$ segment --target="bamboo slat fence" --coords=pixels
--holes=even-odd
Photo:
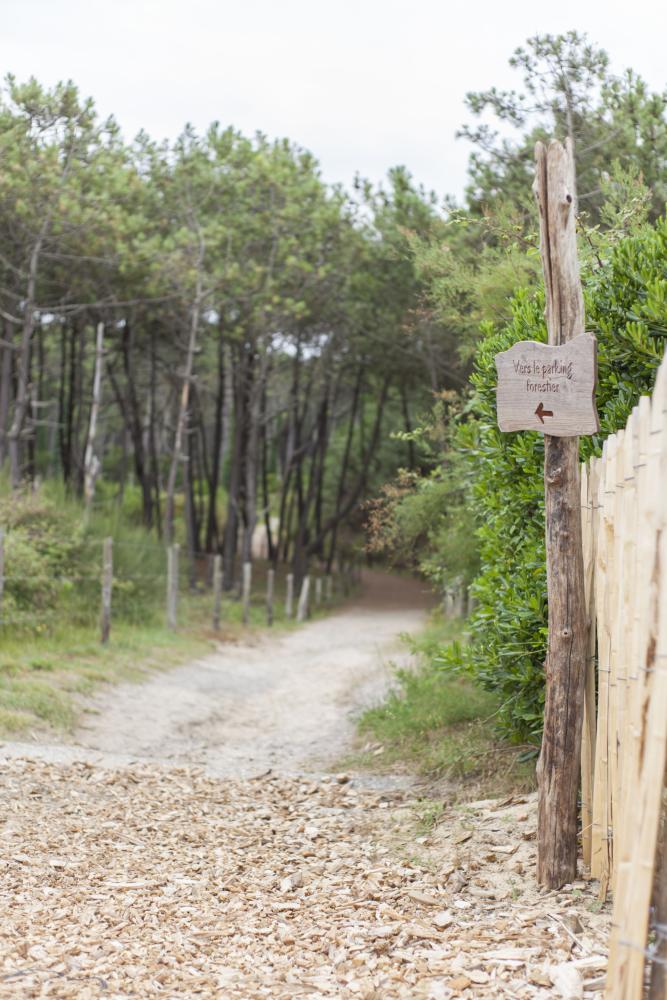
[[[602,896],[613,889],[613,912],[606,994],[609,1000],[634,1000],[643,996],[648,960],[664,964],[666,928],[651,910],[664,804],[667,728],[667,356],[661,364],[652,398],[642,397],[623,429],[606,440],[601,458],[594,458],[582,467],[581,486],[585,581],[590,634],[582,747],[582,836],[584,861],[600,883]]]

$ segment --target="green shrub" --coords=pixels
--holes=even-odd
[[[478,350],[472,382],[475,393],[469,412],[456,433],[456,446],[466,457],[469,503],[476,519],[482,567],[472,586],[478,604],[471,623],[472,644],[461,653],[446,651],[439,657],[442,665],[464,666],[483,686],[501,696],[499,722],[504,734],[518,742],[539,741],[542,726],[544,669],[547,629],[543,481],[543,437],[535,432],[500,434],[496,424],[494,355],[520,340],[546,341],[543,294],[520,292],[514,296],[511,322],[498,333],[488,326]],[[667,335],[667,221],[661,220],[656,226],[618,244],[597,269],[583,276],[588,328],[597,334],[599,386],[596,394],[602,429],[595,437],[581,439],[581,459],[600,452],[604,437],[622,427],[641,394],[650,393]]]
[[[103,538],[110,536],[114,540],[113,620],[147,623],[163,610],[166,575],[166,554],[164,547],[134,522],[133,511],[95,512],[86,527],[80,502],[68,496],[59,484],[47,482],[36,492],[25,490],[13,493],[6,482],[0,486],[0,525],[5,531],[5,581],[2,612],[3,626],[41,632],[59,621],[77,625],[91,625],[99,617]]]

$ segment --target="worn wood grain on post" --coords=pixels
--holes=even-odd
[[[578,438],[545,436],[545,499],[549,633],[546,666],[546,692],[543,741],[538,768],[539,791],[538,810],[538,882],[550,888],[558,888],[576,877],[580,757],[585,669],[588,642],[581,533]],[[574,208],[576,199],[573,147],[570,141],[536,145],[536,172],[535,189],[540,215],[540,243],[546,291],[546,314],[549,345],[563,345],[584,333],[584,305],[578,265]]]

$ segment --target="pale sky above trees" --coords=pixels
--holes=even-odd
[[[555,9],[529,0],[455,2],[436,0],[218,0],[3,0],[0,69],[24,79],[33,74],[46,86],[71,77],[85,96],[93,96],[101,114],[114,114],[128,138],[143,127],[155,138],[173,138],[187,120],[202,130],[213,119],[251,133],[258,129],[272,137],[285,135],[310,149],[320,159],[325,179],[350,184],[356,170],[377,182],[393,164],[404,163],[417,179],[441,194],[462,194],[469,145],[454,135],[467,116],[463,104],[466,91],[518,86],[519,80],[507,65],[510,54],[532,34],[577,29],[609,52],[614,72],[631,66],[657,91],[667,85],[662,40],[667,32],[667,7],[658,0],[635,0],[630,7],[620,0],[562,0]]]

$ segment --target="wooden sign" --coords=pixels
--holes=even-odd
[[[497,391],[497,417],[500,430],[505,432],[532,430],[558,437],[569,437],[594,434],[600,429],[595,401],[596,367],[596,339],[591,333],[584,333],[563,344],[556,346],[530,341],[522,341],[495,356],[498,378]]]

